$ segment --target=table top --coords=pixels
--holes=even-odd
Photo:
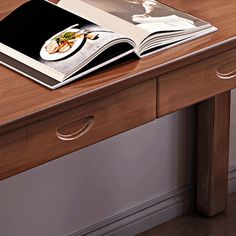
[[[178,9],[207,21],[218,28],[218,31],[209,35],[191,41],[140,60],[133,59],[129,61],[124,61],[111,66],[105,69],[87,76],[80,81],[76,81],[59,89],[52,91],[0,65],[0,133],[5,132],[11,129],[27,123],[27,121],[51,114],[56,109],[63,107],[68,109],[73,106],[81,104],[126,88],[133,85],[152,78],[156,78],[157,76],[216,54],[236,47],[236,0],[193,0],[189,1],[183,0],[163,0],[162,2]],[[0,0],[0,20],[14,9],[26,1],[22,0],[12,1],[8,0]]]

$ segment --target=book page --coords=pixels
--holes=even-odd
[[[164,4],[157,0],[117,0],[113,1],[109,0],[74,0],[77,1],[83,2],[102,10],[108,13],[134,25],[138,28],[142,24],[157,23],[161,22],[163,23],[175,25],[179,28],[183,25],[183,29],[192,27],[196,27],[206,23],[203,21],[186,13],[180,11],[174,8]],[[152,31],[152,33],[160,31],[158,27]],[[64,1],[69,1],[67,0],[61,0]]]
[[[119,0],[109,1],[94,1],[72,0],[61,0],[57,5],[79,16],[89,20],[101,26],[111,30],[122,35],[129,38],[134,41],[137,46],[150,34],[148,30],[138,27],[125,19],[121,18],[118,16],[113,14],[107,10],[106,6],[110,4],[112,7],[111,9],[115,8],[119,9],[118,5]]]
[[[132,39],[140,46],[141,42],[153,33],[166,32],[182,31],[201,28],[209,24],[197,18],[177,10],[164,4],[163,4],[156,0],[100,0],[61,0],[58,6],[60,6],[76,11],[77,14],[81,14],[85,17],[87,17],[91,20],[113,30],[113,31],[118,32]]]
[[[75,73],[86,65],[102,52],[115,44],[126,43],[131,47],[135,46],[133,42],[121,35],[91,22],[83,18],[69,12],[57,6],[46,1],[30,1],[22,5],[1,21],[0,30],[0,52],[13,58],[61,82],[63,80]]]

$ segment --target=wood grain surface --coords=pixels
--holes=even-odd
[[[23,126],[64,109],[90,101],[121,90],[141,82],[158,76],[189,64],[230,49],[236,47],[236,27],[233,26],[236,21],[236,4],[235,0],[207,0],[209,1],[197,0],[188,1],[182,0],[164,0],[163,2],[181,10],[208,21],[218,28],[218,32],[211,34],[176,47],[156,54],[140,60],[123,61],[91,75],[87,76],[83,79],[72,83],[55,91],[51,91],[12,71],[0,65],[0,134],[16,128]],[[0,14],[1,18],[25,1],[23,0],[12,1],[8,0],[0,0]]]
[[[209,98],[222,93],[236,87],[236,77],[231,79],[222,79],[217,76],[217,70],[224,65],[225,67],[229,64],[232,65],[230,70],[236,70],[236,48],[217,55],[187,66],[183,67],[179,69],[159,77],[158,81],[157,94],[157,116],[160,117],[168,114],[188,106],[192,105]],[[233,63],[230,62],[233,60]]]
[[[197,210],[209,216],[213,216],[224,211],[227,207],[228,185],[229,148],[229,139],[230,117],[230,92],[228,91],[224,93],[204,101],[198,105],[198,150],[197,185]]]
[[[63,156],[67,154],[120,133],[156,119],[156,79],[140,83],[140,84],[111,95],[86,104],[81,106],[77,106],[42,120],[0,136],[0,180],[16,174],[44,163]]]

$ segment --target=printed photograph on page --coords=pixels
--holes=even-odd
[[[196,27],[194,21],[194,19],[190,16],[182,13],[155,0],[118,0],[114,1],[106,0],[82,0],[82,1],[107,12],[115,16],[120,18],[148,31],[149,33],[160,31],[184,30]]]

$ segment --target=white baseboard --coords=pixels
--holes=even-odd
[[[94,225],[90,226],[72,234],[69,236],[105,236],[133,236],[144,231],[163,223],[169,220],[177,217],[193,209],[194,201],[194,187],[191,185],[185,186],[178,189],[162,196],[141,204],[135,207],[125,211],[117,215],[107,219]],[[229,193],[236,191],[236,165],[230,167],[229,172]]]
[[[71,236],[99,236],[103,235],[116,236],[128,236],[135,235],[153,227],[185,213],[192,209],[193,205],[194,197],[194,189],[192,185],[190,185],[178,189],[174,191],[152,200],[141,204],[133,208],[127,210],[117,215],[107,219],[94,225],[90,226],[70,235]]]

